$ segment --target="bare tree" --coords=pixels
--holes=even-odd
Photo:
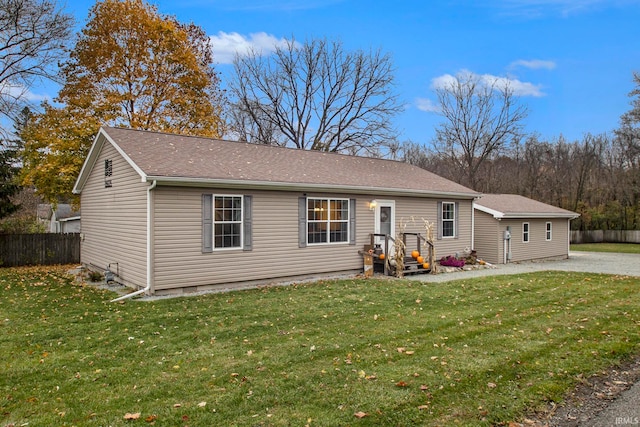
[[[65,43],[69,38],[74,21],[71,15],[65,14],[54,2],[47,0],[0,0],[0,136],[7,136],[8,131],[2,123],[3,119],[12,118],[21,111],[29,97],[29,91],[37,81],[45,79],[55,79],[58,61],[64,56]]]
[[[615,130],[615,144],[620,161],[621,168],[618,174],[620,196],[624,210],[624,225],[630,224],[627,228],[640,229],[640,72],[633,72],[633,80],[636,86],[630,93],[632,109],[621,116],[621,123],[619,128]],[[629,207],[630,212],[626,214]]]
[[[240,134],[239,138],[251,142],[283,145],[301,149],[355,153],[375,152],[378,145],[396,136],[390,119],[402,109],[394,92],[394,75],[390,56],[377,51],[368,53],[362,51],[346,52],[340,42],[315,39],[301,45],[292,39],[283,47],[278,47],[273,55],[266,57],[255,51],[246,56],[238,56],[234,62],[235,76],[230,85],[236,108],[231,125],[232,130]]]
[[[458,170],[457,181],[472,188],[475,187],[476,176],[482,164],[509,144],[521,138],[522,122],[527,115],[527,108],[520,104],[511,87],[500,78],[489,81],[471,73],[461,73],[444,86],[435,90],[440,107],[440,111],[445,120],[436,130],[435,150],[445,156]]]

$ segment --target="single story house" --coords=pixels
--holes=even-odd
[[[400,224],[406,224],[406,232],[425,233],[422,218],[437,224],[435,248],[439,256],[459,252],[473,245],[473,200],[480,195],[474,191],[422,169],[403,162],[171,134],[103,126],[97,135],[72,191],[80,195],[82,209],[81,260],[84,265],[103,270],[108,268],[117,275],[115,280],[147,294],[168,294],[230,288],[242,283],[266,283],[319,275],[353,273],[363,270],[363,257],[357,252],[370,242],[372,232],[396,236]]]
[[[511,194],[485,194],[474,202],[474,248],[477,253],[478,257],[488,262],[497,264],[549,258],[569,258],[570,220],[579,217],[577,213],[546,204],[523,196]]]

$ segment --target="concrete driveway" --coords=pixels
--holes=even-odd
[[[480,270],[465,271],[433,275],[427,274],[407,276],[406,279],[428,282],[440,282],[478,277],[497,275],[519,274],[546,270],[569,271],[612,274],[631,276],[640,276],[640,255],[636,254],[581,252],[570,252],[569,258],[564,260],[535,261],[529,262],[512,263],[504,265],[496,265],[492,268]]]

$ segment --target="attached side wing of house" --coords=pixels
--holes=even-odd
[[[576,213],[514,194],[486,194],[474,203],[475,217],[474,246],[479,257],[491,263],[503,263],[525,261],[549,258],[567,258],[569,254],[570,220],[578,217]]]

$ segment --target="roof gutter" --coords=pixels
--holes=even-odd
[[[507,213],[493,217],[499,220],[504,219],[566,219],[574,219],[580,216],[576,214],[575,215],[556,213],[515,213],[511,214]]]
[[[570,212],[503,212],[483,206],[475,202],[474,208],[493,216],[496,220],[509,219],[530,219],[528,218],[539,219],[549,218],[558,219],[574,219],[579,217],[580,215],[576,213]]]
[[[142,289],[115,299],[111,300],[111,302],[117,302],[126,299],[148,292],[151,288],[153,282],[152,273],[152,250],[153,246],[152,237],[153,237],[152,230],[152,216],[151,212],[152,208],[151,195],[151,191],[157,187],[157,180],[153,180],[151,184],[147,189],[147,238],[146,259],[147,263],[146,280],[146,286]]]
[[[333,191],[355,194],[385,195],[431,197],[458,198],[473,199],[479,197],[482,193],[471,192],[427,191],[416,189],[391,188],[364,186],[336,185],[305,183],[246,180],[220,179],[214,179],[183,177],[147,176],[142,178],[143,181],[154,180],[164,185],[177,186],[191,186],[196,185],[204,187],[213,187],[233,189],[245,188],[271,190],[302,191],[316,190],[324,192]]]

